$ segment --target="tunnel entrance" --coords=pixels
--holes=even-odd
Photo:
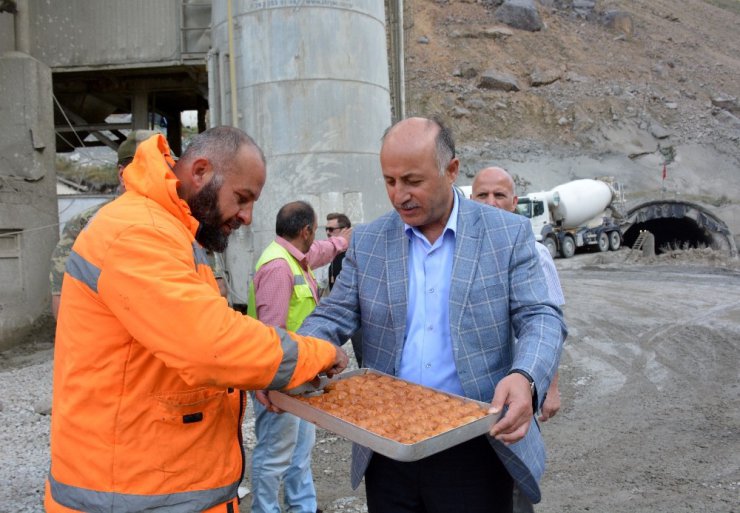
[[[711,247],[711,235],[699,228],[697,224],[691,220],[685,218],[681,219],[655,219],[634,225],[625,233],[624,242],[631,247],[640,231],[645,230],[649,231],[654,235],[656,253],[660,254],[666,250]]]
[[[623,226],[623,241],[626,246],[632,246],[642,230],[649,230],[655,237],[655,245],[656,253],[661,253],[666,250],[708,247],[717,250],[724,250],[735,256],[737,252],[732,235],[724,222],[702,206],[691,203],[672,200],[647,202],[631,209],[626,218],[626,222]]]

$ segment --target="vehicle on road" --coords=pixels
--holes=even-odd
[[[531,193],[518,198],[517,213],[529,218],[536,240],[546,246],[553,257],[560,256],[567,258],[572,257],[578,248],[596,248],[600,251],[617,250],[621,247],[623,235],[618,222],[621,215],[620,207],[625,203],[621,186],[608,177],[596,179],[580,179],[561,184],[549,191]]]

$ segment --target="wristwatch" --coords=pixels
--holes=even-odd
[[[515,373],[519,374],[525,377],[528,381],[530,386],[530,390],[533,402],[533,411],[537,411],[536,388],[534,380],[529,373],[523,370],[519,369],[512,369],[506,374],[509,375]]]

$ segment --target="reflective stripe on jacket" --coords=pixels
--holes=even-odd
[[[173,165],[165,139],[158,135],[142,143],[124,174],[127,192],[101,209],[75,243],[66,268],[55,345],[53,410],[51,425],[51,462],[45,505],[49,512],[177,512],[205,511],[234,499],[244,468],[239,436],[244,404],[240,390],[292,388],[310,379],[333,362],[337,350],[327,342],[269,327],[231,309],[219,291],[203,250],[193,238],[198,226],[185,201],[178,197]]]
[[[274,240],[263,252],[255,267],[255,273],[264,265],[273,260],[282,259],[288,263],[294,278],[293,291],[291,295],[286,322],[286,328],[291,331],[295,331],[299,328],[303,321],[316,307],[316,302],[303,269],[290,252]],[[253,281],[250,285],[249,294],[248,314],[257,320],[255,289]],[[313,273],[309,268],[308,272],[313,279]]]

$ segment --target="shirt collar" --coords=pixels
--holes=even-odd
[[[307,255],[299,250],[295,246],[285,239],[279,236],[277,236],[275,240],[278,244],[288,251],[300,264],[305,265],[307,257]]]
[[[453,207],[444,229],[438,241],[444,238],[445,234],[449,231],[452,233],[453,237],[456,235],[458,220],[459,203],[458,194],[453,190]],[[417,227],[413,227],[405,223],[404,224],[404,230],[409,239],[415,237],[420,238],[428,242],[426,238]]]

